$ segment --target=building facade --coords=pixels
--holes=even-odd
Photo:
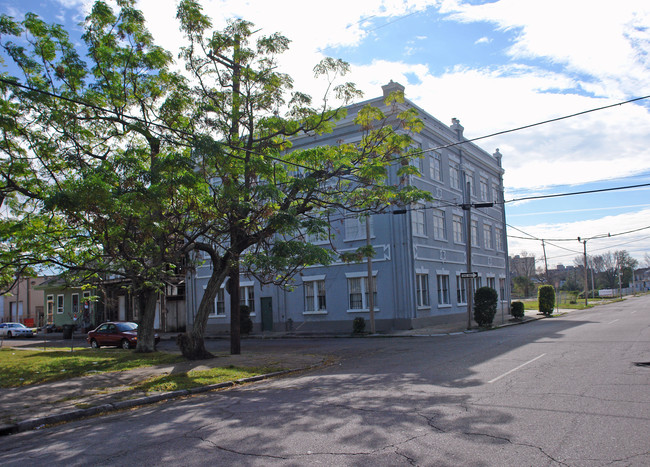
[[[414,205],[405,210],[369,216],[369,230],[364,221],[347,215],[331,222],[331,231],[336,235],[324,243],[334,243],[337,252],[351,252],[370,242],[376,251],[371,266],[373,280],[369,281],[368,263],[364,262],[353,264],[336,262],[328,266],[309,266],[294,278],[291,290],[265,285],[242,275],[240,281],[240,303],[250,306],[255,331],[271,330],[309,332],[351,332],[353,319],[361,315],[367,322],[370,316],[370,287],[374,298],[373,309],[377,331],[408,329],[453,322],[468,322],[469,280],[473,289],[483,286],[490,286],[500,294],[500,313],[508,314],[509,306],[508,256],[506,239],[501,157],[498,150],[492,155],[464,139],[463,128],[456,118],[448,127],[407,99],[400,106],[416,108],[425,128],[413,137],[416,148],[422,150],[422,157],[414,159],[421,176],[411,176],[406,182],[431,193],[435,201]],[[383,88],[383,96],[350,106],[347,117],[338,123],[331,135],[306,135],[292,139],[294,149],[304,149],[321,145],[333,145],[358,140],[361,134],[353,121],[357,111],[367,103],[388,112],[383,100],[392,92],[405,90],[403,86],[392,81]],[[190,327],[210,274],[210,265],[209,261],[193,270],[186,278],[188,321]],[[229,295],[223,286],[217,295],[207,332],[227,332],[229,328]],[[471,272],[477,272],[475,279],[463,279],[460,274],[468,272],[468,240],[471,248]],[[397,166],[390,174],[389,183],[405,183],[397,175]],[[467,200],[467,186],[471,194]]]
[[[45,324],[43,300],[43,291],[37,288],[48,278],[42,277],[20,277],[9,291],[2,295],[0,303],[0,322],[19,322],[24,324],[29,327],[37,326],[41,326]]]

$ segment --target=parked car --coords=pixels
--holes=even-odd
[[[8,322],[6,323],[0,323],[0,336],[5,336],[9,338],[18,337],[33,337],[35,334],[35,329],[27,327],[21,323]]]
[[[106,322],[101,324],[95,329],[87,333],[87,341],[91,347],[96,349],[102,346],[115,346],[127,349],[135,347],[137,343],[137,332],[138,324],[131,322]],[[159,342],[160,338],[158,334],[154,334],[155,344]]]

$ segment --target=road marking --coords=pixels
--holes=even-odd
[[[618,319],[616,319],[608,323],[605,323],[609,325],[610,324],[612,324],[620,320]]]
[[[631,314],[635,314],[638,310],[634,310],[636,311],[632,311]]]
[[[487,382],[489,383],[493,383],[506,376],[514,372],[535,361],[541,358],[546,355],[545,353],[536,357],[531,360],[526,362],[507,372]]]

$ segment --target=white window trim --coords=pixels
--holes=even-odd
[[[351,272],[349,273],[345,273],[346,280],[352,278],[368,278],[368,272]],[[358,313],[369,313],[369,308],[352,309],[348,308],[346,312],[351,314]],[[372,275],[376,285],[376,278],[378,274],[378,270],[372,270]],[[377,303],[373,303],[373,312],[378,312],[380,311]],[[362,290],[362,303],[365,298],[365,292],[366,291]],[[347,302],[349,307],[349,287],[347,293]],[[363,281],[361,284],[363,288]],[[348,285],[346,282],[346,288]]]
[[[418,276],[427,276],[427,285],[426,283],[427,289],[426,288],[427,295],[427,301],[430,302],[426,305],[416,305],[418,310],[422,310],[431,309],[431,291],[429,275],[428,270],[419,269],[421,270],[416,269],[416,304],[419,299],[417,292],[418,292]]]
[[[303,287],[305,282],[312,282],[325,281],[327,275],[323,274],[322,275],[304,276],[302,277]],[[317,310],[309,311],[303,310],[302,315],[327,315],[328,313],[327,309],[323,310]],[[316,302],[318,299],[317,290],[315,290],[315,294],[314,299]],[[304,299],[304,290],[303,292],[303,301]]]
[[[58,294],[57,297],[57,299],[55,303],[56,314],[63,314],[65,309],[65,295],[63,294]],[[60,310],[59,309],[59,298],[62,298],[62,306]]]

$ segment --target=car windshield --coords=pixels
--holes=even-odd
[[[27,327],[20,323],[15,323],[11,325],[10,326],[10,327],[17,328],[25,328]]]
[[[135,323],[130,322],[127,322],[123,323],[116,323],[117,330],[121,332],[137,330],[138,325]]]

